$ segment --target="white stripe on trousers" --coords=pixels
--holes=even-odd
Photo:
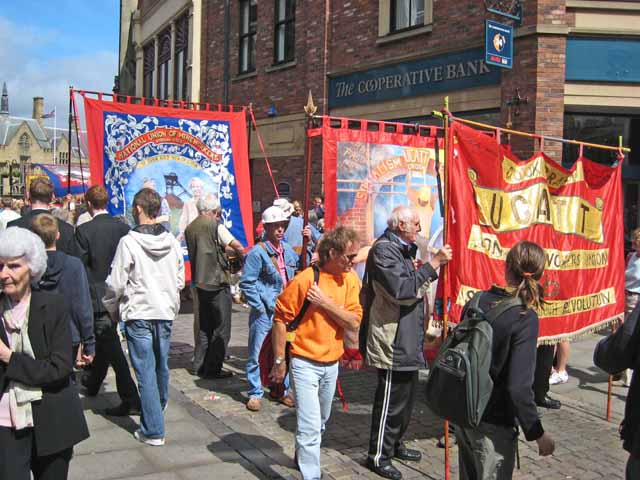
[[[388,369],[386,374],[385,383],[385,387],[380,423],[378,433],[378,439],[376,451],[376,455],[374,457],[374,466],[378,467],[380,458],[382,454],[384,439],[384,433],[390,400],[392,375],[392,370]]]

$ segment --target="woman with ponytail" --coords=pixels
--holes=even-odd
[[[538,316],[535,310],[543,306],[543,289],[539,282],[544,271],[545,263],[544,251],[535,243],[523,241],[513,246],[507,256],[505,276],[507,287],[494,286],[482,294],[479,307],[486,313],[503,300],[516,296],[521,300],[521,305],[507,310],[493,321],[492,356],[490,374],[494,384],[490,400],[478,428],[456,428],[459,451],[460,479],[470,480],[511,479],[515,464],[519,425],[528,441],[537,441],[540,456],[552,455],[555,447],[554,441],[544,431],[537,411],[532,388],[538,331]]]

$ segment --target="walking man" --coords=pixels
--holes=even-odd
[[[167,407],[169,376],[168,359],[173,320],[178,316],[180,304],[180,291],[184,286],[184,263],[181,248],[175,237],[155,221],[161,210],[161,199],[158,193],[148,188],[142,188],[133,198],[133,215],[137,226],[120,241],[112,265],[111,272],[106,281],[106,290],[103,304],[115,322],[121,316],[126,325],[126,335],[131,362],[137,378],[141,401],[141,427],[133,433],[135,438],[148,445],[160,446],[165,444],[164,411]]]
[[[129,227],[124,223],[112,217],[107,211],[108,193],[103,186],[96,185],[89,188],[85,196],[88,210],[93,219],[79,226],[76,231],[76,237],[83,252],[82,259],[88,274],[93,311],[94,330],[96,339],[95,357],[91,369],[82,379],[82,384],[86,387],[88,396],[96,396],[106,376],[109,366],[114,369],[116,380],[116,388],[121,400],[120,405],[105,410],[106,415],[125,416],[140,413],[140,400],[137,388],[133,379],[116,330],[117,326],[111,319],[102,301],[105,291],[105,283],[120,240],[129,232]]]
[[[366,352],[365,359],[368,365],[378,369],[378,379],[373,408],[369,450],[367,464],[370,469],[382,477],[397,480],[402,478],[402,473],[391,464],[392,457],[410,461],[421,461],[421,452],[406,448],[402,440],[409,424],[413,408],[419,368],[424,364],[422,344],[424,337],[425,314],[421,287],[437,278],[436,270],[452,258],[452,253],[448,244],[439,250],[430,262],[423,264],[416,260],[416,236],[421,230],[419,214],[412,208],[405,205],[394,209],[388,221],[388,228],[374,243],[368,255],[363,287],[365,296],[363,319],[366,337]]]
[[[264,393],[260,375],[259,356],[263,341],[271,329],[277,297],[294,276],[299,264],[299,257],[283,239],[288,222],[287,216],[280,207],[272,206],[263,211],[262,218],[265,235],[264,240],[255,245],[247,256],[240,282],[240,287],[250,307],[249,322],[248,356],[246,370],[247,379],[250,386],[249,399],[245,407],[252,411],[260,411]],[[284,396],[275,399],[290,407],[294,406],[294,400],[285,392]],[[284,381],[288,386],[288,377]]]
[[[244,257],[244,250],[242,246],[219,220],[220,206],[218,198],[211,193],[199,198],[196,204],[199,214],[194,221],[189,224],[185,231],[185,235],[192,272],[192,281],[195,285],[198,305],[198,314],[194,316],[194,321],[199,323],[197,341],[195,347],[193,370],[194,374],[204,378],[226,378],[232,376],[232,372],[223,370],[223,363],[226,356],[226,350],[231,334],[232,298],[231,294],[229,273],[226,269],[225,247],[232,247],[240,257]]]

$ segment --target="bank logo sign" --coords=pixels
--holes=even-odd
[[[385,66],[330,78],[329,99],[330,108],[338,108],[390,100],[407,97],[419,96],[468,88],[500,84],[500,70],[492,67],[485,62],[483,50],[480,48]]]
[[[485,60],[487,64],[511,69],[513,65],[513,26],[504,24],[489,20],[486,20],[486,56]]]

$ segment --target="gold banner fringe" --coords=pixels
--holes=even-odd
[[[593,334],[603,330],[623,320],[625,314],[620,314],[584,328],[573,333],[557,335],[549,337],[540,337],[538,340],[538,345],[555,345],[563,341],[573,341],[591,334]]]

